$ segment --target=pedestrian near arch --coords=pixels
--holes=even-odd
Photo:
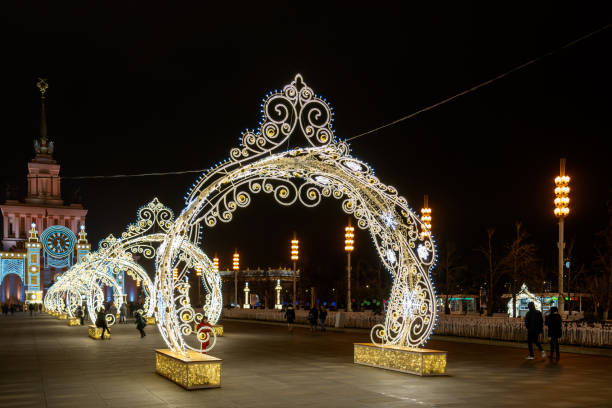
[[[527,305],[529,310],[525,317],[525,325],[527,329],[528,335],[528,343],[529,355],[525,358],[529,360],[534,360],[533,344],[535,343],[542,355],[542,357],[546,357],[546,354],[541,345],[539,341],[539,336],[543,331],[543,320],[542,313],[536,309],[534,304],[535,303],[531,302]]]
[[[548,335],[550,339],[550,353],[549,357],[551,362],[553,361],[553,354],[557,353],[556,354],[555,361],[559,362],[560,356],[559,343],[559,339],[562,335],[562,320],[557,307],[551,307],[550,314],[546,318],[545,323],[548,329]]]

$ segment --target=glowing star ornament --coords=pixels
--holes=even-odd
[[[262,105],[263,118],[258,129],[245,131],[241,138],[241,145],[231,149],[228,160],[222,162],[201,176],[186,196],[186,205],[167,232],[157,252],[155,284],[159,299],[164,299],[166,320],[157,324],[172,352],[187,355],[187,334],[183,332],[177,318],[180,293],[170,285],[175,260],[179,257],[181,243],[188,242],[196,243],[201,225],[212,228],[219,222],[227,223],[232,221],[234,212],[249,205],[254,194],[270,194],[281,205],[301,204],[307,207],[317,206],[325,197],[340,200],[344,212],[354,216],[358,228],[369,232],[383,264],[391,275],[393,281],[384,323],[373,328],[370,336],[377,345],[419,346],[424,345],[434,329],[436,319],[435,296],[429,273],[436,255],[430,234],[422,235],[424,224],[396,189],[383,183],[377,178],[369,165],[350,155],[349,144],[336,139],[332,127],[332,109],[297,75],[293,81],[282,89],[267,96]],[[425,260],[416,251],[421,243],[428,249],[429,255]],[[414,306],[406,310],[404,297],[412,293]],[[397,224],[380,216],[385,212],[396,215]],[[294,149],[286,150],[289,138]],[[388,256],[387,249],[391,249],[394,256]],[[354,245],[344,244],[348,248]]]
[[[421,260],[427,260],[427,259],[429,256],[429,251],[425,245],[421,244],[419,244],[419,246],[417,248],[417,252]]]
[[[394,230],[398,227],[398,222],[391,212],[390,212],[384,211],[381,216],[386,226]]]

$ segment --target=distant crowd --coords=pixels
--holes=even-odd
[[[3,316],[13,315],[16,312],[22,312],[28,310],[32,313],[33,312],[39,312],[43,309],[41,304],[30,304],[26,306],[22,303],[3,303],[1,307]]]

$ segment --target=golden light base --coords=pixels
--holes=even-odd
[[[217,388],[221,386],[221,359],[189,350],[187,350],[188,357],[186,358],[168,349],[156,349],[156,372],[161,375],[189,390],[205,388]]]
[[[224,330],[223,325],[212,325],[213,329],[217,337],[222,337],[224,332]]]
[[[445,375],[446,371],[446,351],[442,351],[418,348],[405,347],[401,346],[388,346],[380,347],[370,343],[354,343],[354,363],[364,365],[423,376],[430,376]]]
[[[102,332],[103,328],[99,328],[94,325],[89,325],[88,327],[88,331],[89,337],[93,338],[94,339],[101,339]],[[104,337],[104,339],[109,339],[112,337],[111,336],[109,332],[105,332]]]
[[[146,324],[149,325],[155,325],[156,323],[155,317],[153,316],[149,317],[145,317]]]
[[[68,326],[79,326],[81,325],[81,321],[79,317],[71,317],[69,318],[68,319]]]
[[[60,314],[57,316],[59,320],[67,320],[68,316],[67,314]]]

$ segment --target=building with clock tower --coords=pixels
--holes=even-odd
[[[28,163],[27,194],[24,201],[8,199],[0,208],[2,215],[2,246],[0,254],[0,302],[14,302],[39,303],[46,288],[64,271],[81,258],[90,247],[86,240],[85,223],[87,211],[81,204],[65,205],[61,197],[60,166],[53,158],[54,142],[47,138],[46,97],[48,85],[44,79],[40,79],[37,84],[41,94],[41,108],[40,137],[34,141],[35,158]]]

